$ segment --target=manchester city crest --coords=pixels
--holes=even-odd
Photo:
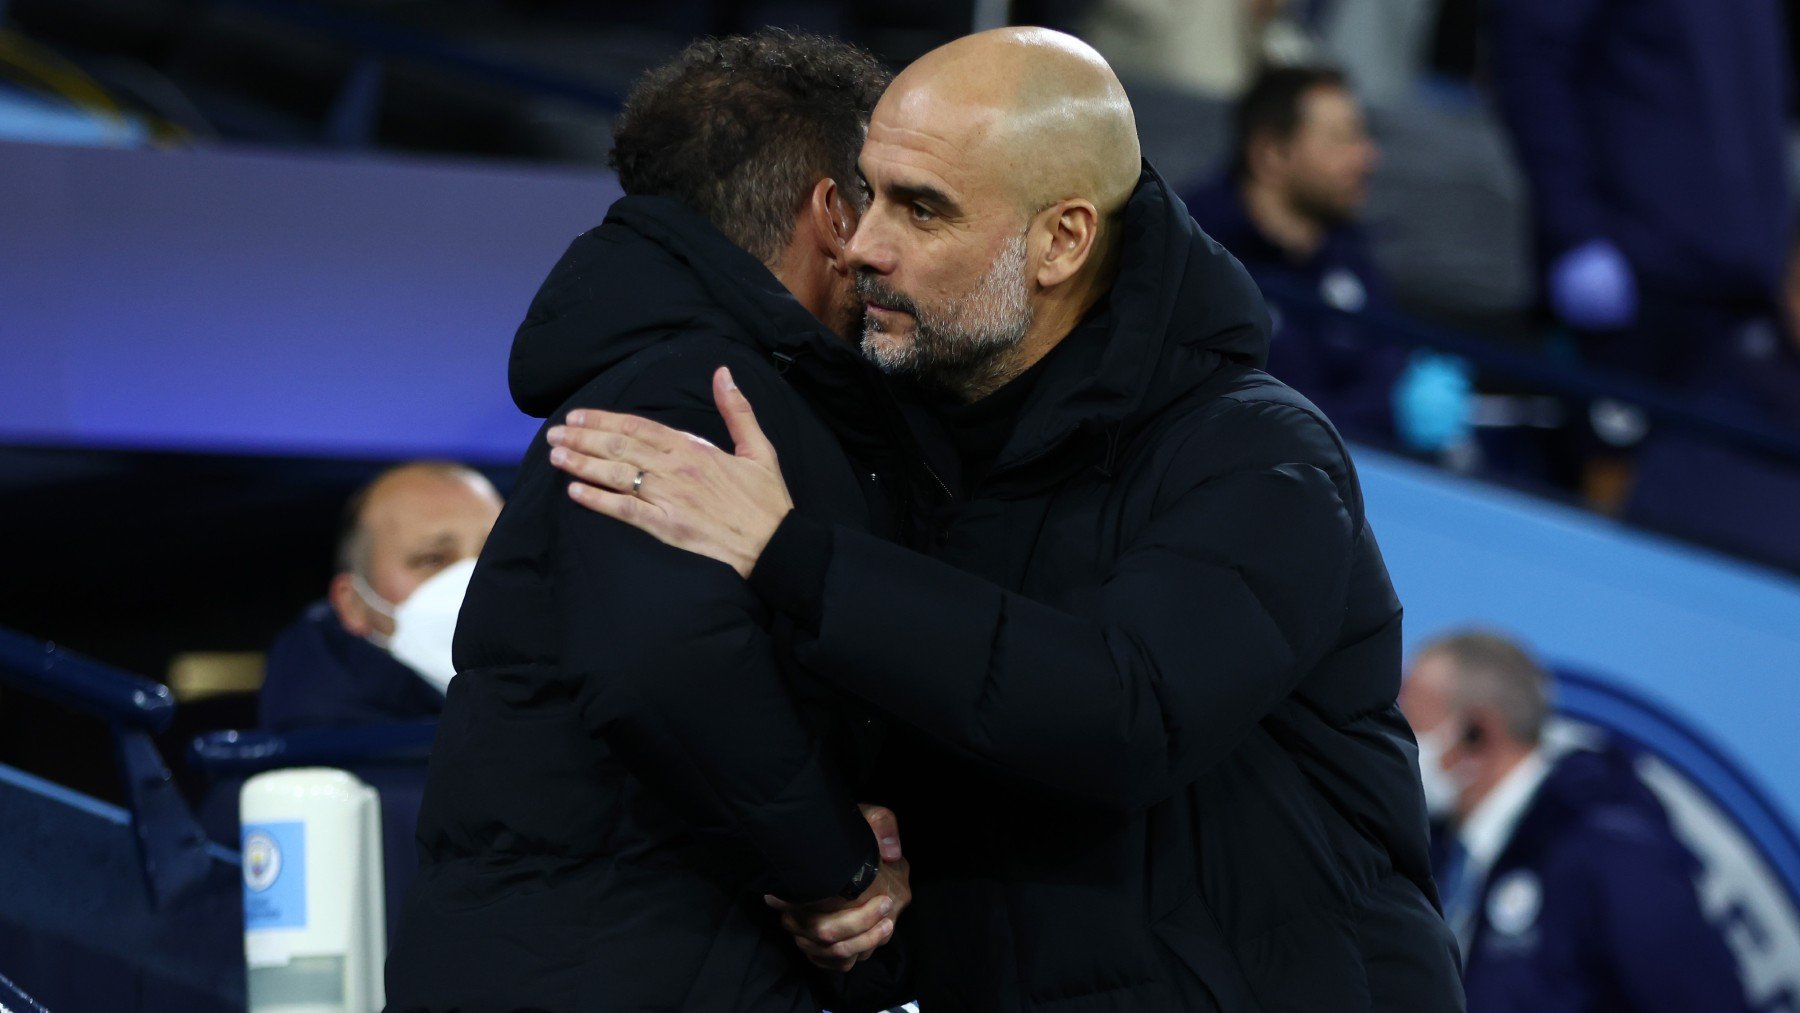
[[[242,854],[243,874],[246,887],[253,892],[265,891],[276,882],[281,870],[281,851],[275,839],[266,832],[254,831],[246,836]]]
[[[1528,870],[1519,869],[1507,874],[1496,883],[1489,893],[1486,913],[1489,925],[1499,934],[1513,936],[1525,933],[1535,925],[1542,906],[1542,890],[1538,877]]]

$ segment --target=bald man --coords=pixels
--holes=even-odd
[[[274,731],[366,725],[435,717],[443,710],[444,688],[452,675],[450,641],[467,576],[502,508],[501,498],[484,475],[449,462],[415,461],[389,468],[356,493],[347,504],[327,599],[313,605],[272,644],[259,701],[260,725]]]
[[[1366,519],[1354,470],[1333,427],[1312,404],[1259,370],[1267,348],[1267,312],[1241,266],[1203,234],[1140,154],[1131,107],[1110,68],[1084,43],[1048,30],[1010,29],[965,38],[926,55],[897,78],[874,111],[859,167],[872,201],[848,247],[868,316],[862,346],[875,362],[936,392],[957,439],[965,495],[918,552],[795,511],[747,400],[722,374],[714,390],[737,450],[730,456],[658,426],[604,414],[553,430],[576,500],[673,544],[732,565],[764,600],[812,634],[799,653],[810,669],[916,731],[889,754],[903,760],[894,798],[914,870],[915,904],[901,930],[923,1007],[934,1011],[1461,1010],[1454,942],[1435,906],[1414,740],[1395,703],[1400,681],[1400,610]],[[861,924],[825,917],[792,925],[814,941],[860,930]]]

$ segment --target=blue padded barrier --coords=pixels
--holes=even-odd
[[[60,1011],[104,1010],[122,1013],[224,1013],[243,1009],[245,990],[241,903],[241,872],[236,852],[210,844],[197,850],[203,864],[201,880],[177,900],[157,903],[145,889],[130,811],[0,764],[0,869],[0,967],[17,985],[49,1008]]]

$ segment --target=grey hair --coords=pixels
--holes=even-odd
[[[1491,707],[1501,715],[1509,734],[1519,741],[1533,746],[1539,742],[1551,705],[1548,674],[1520,644],[1502,634],[1482,630],[1464,630],[1433,640],[1421,651],[1421,655],[1439,655],[1449,660],[1453,669],[1451,700],[1456,710],[1463,711],[1480,706]]]

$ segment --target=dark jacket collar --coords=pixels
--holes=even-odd
[[[269,651],[267,673],[258,699],[261,727],[282,732],[314,727],[348,727],[433,717],[442,710],[444,695],[412,669],[381,648],[345,630],[327,602],[318,601],[276,638]]]
[[[508,377],[515,402],[527,414],[544,418],[597,375],[673,333],[705,330],[752,345],[782,366],[803,357],[823,362],[830,368],[858,376],[870,371],[856,351],[825,327],[791,295],[764,265],[722,235],[706,220],[677,201],[661,197],[627,196],[614,203],[602,225],[578,237],[545,281],[514,339]]]
[[[1119,438],[1151,420],[1163,409],[1227,366],[1260,367],[1267,359],[1269,320],[1258,291],[1237,261],[1199,228],[1159,175],[1147,164],[1126,209],[1120,269],[1101,318],[1105,326],[1077,328],[1040,378],[995,469],[1018,476],[1044,467],[1057,474],[1109,455]],[[1072,454],[1080,460],[1052,462]]]
[[[736,341],[760,352],[830,425],[845,449],[861,463],[905,478],[903,493],[916,507],[947,498],[950,492],[919,446],[912,427],[879,371],[848,342],[832,332],[795,299],[769,269],[680,202],[662,197],[627,196],[614,203],[602,225],[577,238],[543,283],[514,339],[508,376],[514,400],[525,413],[545,419],[596,376],[645,349],[675,336],[704,334]]]

